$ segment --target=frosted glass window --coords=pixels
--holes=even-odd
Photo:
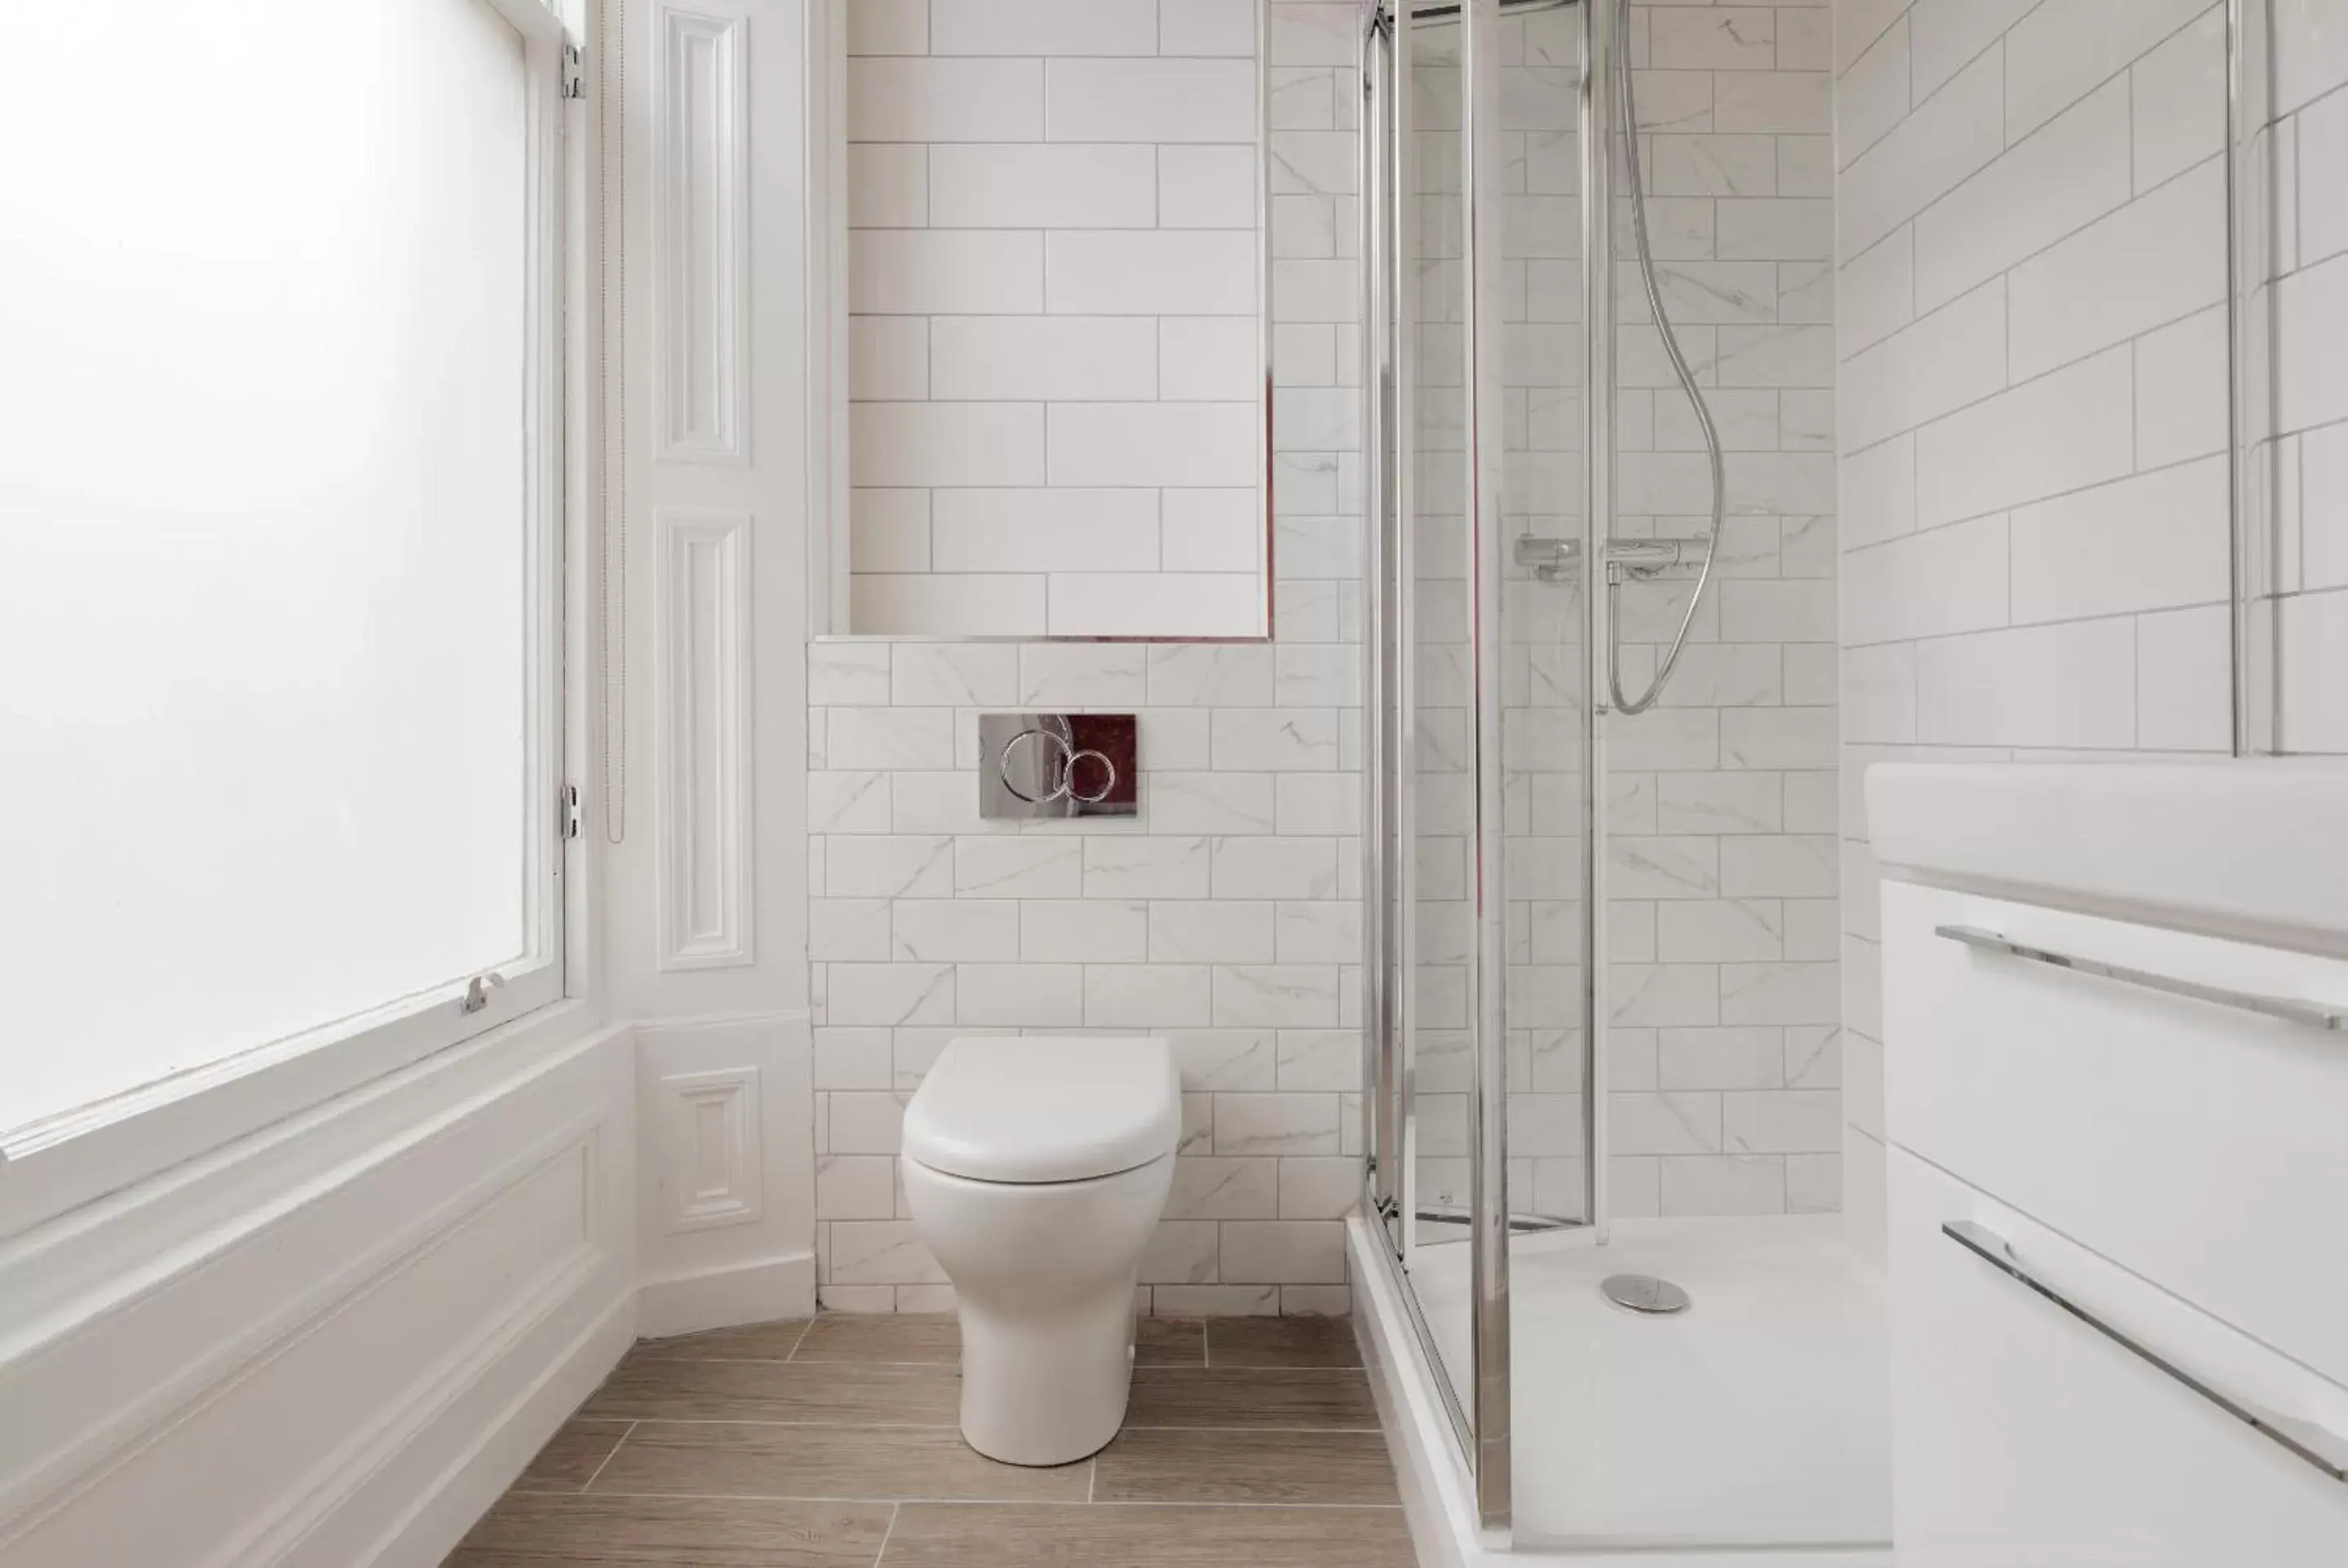
[[[531,536],[530,55],[515,28],[479,0],[118,0],[109,5],[0,5],[0,1131],[376,1010],[522,958],[531,945]]]

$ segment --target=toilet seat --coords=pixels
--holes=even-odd
[[[1161,1040],[1094,1037],[966,1037],[951,1040],[915,1093],[905,1114],[902,1148],[905,1157],[934,1171],[975,1181],[1021,1185],[1076,1182],[1116,1174],[1169,1156],[1179,1140],[1179,1081],[1168,1043]]]

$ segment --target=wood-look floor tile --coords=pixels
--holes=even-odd
[[[1093,1499],[1099,1502],[1282,1503],[1398,1505],[1400,1499],[1385,1440],[1378,1432],[1128,1430],[1097,1458]],[[623,1453],[633,1450],[637,1440],[633,1438]]]
[[[1142,1317],[1137,1324],[1136,1366],[1177,1366],[1198,1367],[1204,1364],[1205,1327],[1203,1319],[1174,1317]]]
[[[960,1344],[957,1319],[950,1315],[839,1314],[819,1317],[809,1327],[792,1358],[800,1361],[844,1361],[959,1364]],[[1137,1365],[1196,1366],[1204,1364],[1206,1327],[1203,1319],[1142,1317],[1137,1320],[1136,1354]]]
[[[1400,1509],[1314,1509],[949,1504],[906,1504],[901,1509],[881,1559],[881,1568],[1026,1568],[1042,1562],[1058,1568],[1416,1568],[1406,1526]]]
[[[581,1413],[596,1419],[759,1421],[857,1425],[958,1425],[960,1377],[953,1367],[674,1359],[630,1356],[590,1400]]]
[[[799,1345],[795,1359],[805,1362],[828,1361],[959,1364],[960,1346],[957,1319],[953,1315],[829,1314],[817,1318]]]
[[[1129,1427],[1338,1429],[1376,1431],[1378,1423],[1366,1376],[1357,1369],[1211,1368],[1142,1368],[1136,1371],[1126,1424]]]
[[[649,1498],[508,1494],[473,1530],[449,1562],[450,1568],[503,1568],[508,1562],[546,1568],[549,1562],[591,1564],[658,1564],[667,1568],[861,1568],[872,1563],[891,1520],[891,1505],[727,1499]]]
[[[1362,1362],[1350,1321],[1342,1317],[1217,1317],[1207,1324],[1207,1359],[1210,1366],[1222,1368],[1303,1368],[1360,1367]]]
[[[1082,1462],[1046,1470],[999,1464],[971,1450],[955,1430],[929,1428],[824,1428],[649,1421],[639,1423],[598,1478],[589,1494],[630,1493],[814,1498],[1035,1501],[1083,1501],[1090,1490],[1089,1466]]]
[[[575,1418],[564,1423],[532,1460],[514,1486],[519,1491],[578,1492],[611,1455],[631,1426],[627,1420],[592,1420]]]
[[[636,1356],[666,1358],[713,1358],[788,1359],[810,1325],[807,1320],[782,1320],[662,1339],[641,1341],[633,1349]]]
[[[764,1551],[749,1555],[661,1555],[649,1560],[568,1553],[551,1554],[533,1553],[487,1552],[461,1547],[444,1560],[441,1568],[647,1568],[647,1563],[664,1568],[873,1568],[870,1553],[846,1551],[826,1555],[782,1554]]]

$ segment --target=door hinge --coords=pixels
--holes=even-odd
[[[566,841],[578,839],[582,834],[582,812],[580,792],[576,785],[565,785],[561,792],[559,805],[561,837]]]
[[[577,46],[565,43],[561,52],[561,96],[567,99],[583,98],[583,62],[581,51]]]

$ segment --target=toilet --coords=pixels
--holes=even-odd
[[[901,1175],[913,1225],[956,1291],[962,1345],[961,1429],[971,1448],[996,1460],[1035,1467],[1071,1463],[1101,1450],[1121,1428],[1130,1389],[1139,1262],[1170,1192],[1180,1120],[1179,1080],[1169,1042],[1154,1038],[958,1038],[948,1044],[912,1097],[904,1120]]]

